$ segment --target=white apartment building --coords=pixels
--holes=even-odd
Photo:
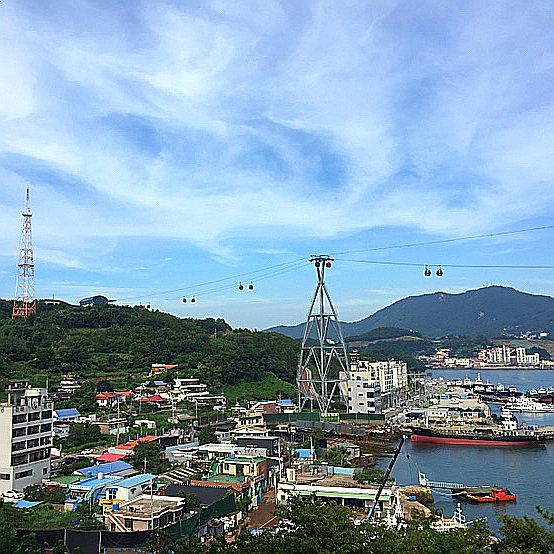
[[[349,413],[381,413],[381,410],[397,405],[406,396],[408,384],[408,376],[407,363],[393,360],[373,362],[361,360],[355,355],[350,356],[350,377],[348,381],[344,372],[339,373],[341,393],[347,404]]]
[[[516,347],[516,361],[518,365],[540,365],[540,358],[539,353],[529,354],[526,353],[526,349],[523,347]]]
[[[0,403],[0,491],[14,490],[21,491],[29,485],[40,483],[45,478],[50,478],[50,453],[52,445],[53,431],[53,404],[47,400],[47,390],[43,388],[35,388],[28,386],[26,382],[12,382],[7,391],[8,395],[7,402]]]

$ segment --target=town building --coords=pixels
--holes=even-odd
[[[47,389],[28,386],[26,381],[11,382],[7,391],[7,401],[0,404],[0,492],[10,490],[22,491],[27,486],[39,483],[50,477],[50,457],[53,435],[53,404],[47,400]]]
[[[339,374],[341,394],[347,405],[348,413],[379,413],[398,404],[406,398],[408,389],[408,376],[407,363],[393,360],[372,362],[365,360],[360,360],[358,355],[351,354],[349,379],[344,371]]]
[[[79,303],[81,307],[104,306],[109,305],[109,303],[115,302],[115,298],[111,300],[106,297],[102,295],[94,295],[96,296],[87,297],[80,300]]]
[[[325,501],[332,501],[338,504],[360,510],[367,513],[372,505],[379,487],[341,486],[324,486],[315,482],[308,484],[301,484],[294,482],[283,482],[278,482],[276,501],[279,504],[286,504],[291,496],[309,497],[314,496]],[[383,489],[378,501],[375,512],[377,516],[389,513],[394,509],[395,503],[395,497],[393,491],[389,486]]]
[[[186,498],[155,495],[143,495],[122,504],[114,503],[112,507],[104,512],[104,523],[107,530],[119,532],[127,532],[144,531],[163,528],[179,521],[188,514]]]

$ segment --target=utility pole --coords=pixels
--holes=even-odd
[[[23,223],[20,244],[19,258],[16,281],[16,287],[12,315],[12,319],[21,318],[26,318],[30,315],[36,313],[36,305],[34,275],[34,260],[32,243],[31,222],[32,215],[30,205],[30,189],[27,187],[26,196],[26,209],[23,215]]]
[[[325,270],[331,268],[333,259],[325,255],[311,256],[309,261],[314,264],[317,276],[317,285],[309,309],[303,337],[297,374],[298,400],[299,409],[301,412],[308,400],[313,407],[313,400],[321,412],[328,413],[341,382],[346,382],[349,377],[349,364],[347,351],[338,318],[325,283]],[[337,367],[345,376],[331,375],[331,366],[333,359],[338,362]],[[329,331],[335,331],[332,339],[329,335]],[[316,337],[312,337],[312,331],[315,331]]]

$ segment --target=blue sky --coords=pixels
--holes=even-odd
[[[13,298],[25,187],[31,186],[37,297],[58,297],[72,302],[100,292],[125,304],[145,303],[181,316],[224,317],[234,326],[257,328],[303,321],[316,279],[309,262],[291,265],[316,253],[339,254],[326,282],[342,320],[357,320],[400,298],[435,291],[458,292],[494,283],[538,294],[554,295],[553,269],[451,267],[447,265],[552,265],[554,229],[402,248],[370,249],[551,226],[554,207],[554,6],[551,1],[450,1],[297,2],[291,1],[134,2],[5,0],[0,3],[0,211],[0,297]],[[422,278],[425,263],[446,265],[443,278]],[[239,294],[237,283],[254,281],[255,291]],[[360,259],[413,265],[384,265],[352,262]],[[195,305],[181,303],[182,295],[197,295]]]

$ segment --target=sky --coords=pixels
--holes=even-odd
[[[554,3],[548,1],[332,1],[214,0],[210,2],[165,1],[1,0],[0,13],[0,298],[13,298],[26,187],[30,187],[37,298],[56,297],[74,303],[86,296],[102,293],[120,304],[143,304],[184,317],[222,317],[235,327],[263,328],[280,324],[295,324],[304,321],[317,279],[309,255],[327,254],[335,259],[325,281],[341,321],[356,321],[401,298],[438,291],[455,293],[496,283],[536,294],[554,295],[553,244],[554,234]],[[425,263],[433,269],[433,277],[423,277]],[[434,275],[439,263],[445,275]]]

